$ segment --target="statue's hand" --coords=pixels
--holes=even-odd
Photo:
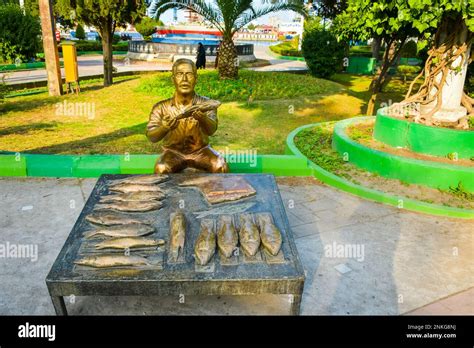
[[[166,116],[162,118],[162,122],[163,126],[169,129],[172,129],[176,127],[178,123],[178,119],[176,117]]]
[[[191,106],[186,108],[178,117],[178,119],[189,117],[191,117],[194,112],[199,109],[199,106],[197,105],[193,105]]]
[[[191,116],[195,119],[198,120],[199,120],[206,116],[206,114],[200,110],[197,110],[193,112]]]

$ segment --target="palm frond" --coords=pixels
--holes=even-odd
[[[307,17],[308,13],[304,5],[303,1],[299,0],[290,0],[286,1],[278,1],[273,4],[269,4],[263,7],[256,9],[252,6],[247,10],[243,12],[236,22],[233,29],[232,35],[246,25],[252,21],[272,12],[285,11],[289,10],[294,11],[306,17]]]
[[[200,15],[207,20],[213,24],[219,31],[223,32],[225,30],[221,24],[223,20],[222,12],[219,7],[214,5],[210,4],[203,0],[171,0],[173,1],[165,0],[155,0],[151,2],[149,9],[149,15],[156,19],[162,14],[166,11],[173,8],[183,9],[187,9],[192,11]]]

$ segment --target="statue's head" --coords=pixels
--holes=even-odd
[[[197,69],[195,64],[192,60],[183,58],[175,61],[172,67],[172,77],[177,93],[182,95],[186,95],[194,92],[194,88],[197,82]]]

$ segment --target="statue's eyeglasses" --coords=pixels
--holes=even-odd
[[[182,79],[185,75],[187,79],[194,78],[195,74],[192,72],[187,72],[185,73],[181,72],[177,72],[173,75],[177,78]]]

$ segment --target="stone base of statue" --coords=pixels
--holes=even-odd
[[[272,175],[252,174],[229,174],[187,173],[164,176],[140,175],[103,175],[98,181],[49,273],[46,282],[57,315],[66,315],[69,308],[63,297],[71,296],[155,296],[288,294],[292,314],[299,314],[305,277],[278,188]]]

